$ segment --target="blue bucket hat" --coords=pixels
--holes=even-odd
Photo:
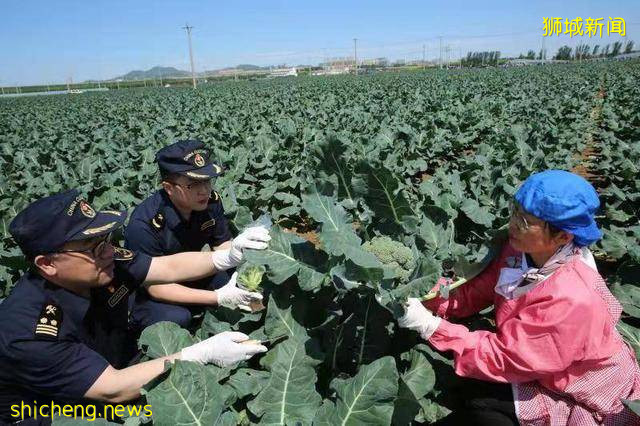
[[[595,221],[595,214],[600,205],[598,195],[592,185],[583,178],[567,171],[559,170],[549,170],[534,174],[527,178],[515,194],[515,199],[526,212],[549,223],[558,229],[571,233],[574,237],[574,242],[579,246],[587,246],[597,241],[603,236]]]

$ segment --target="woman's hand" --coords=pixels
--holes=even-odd
[[[441,321],[440,317],[434,315],[428,310],[422,304],[417,298],[409,298],[405,306],[405,314],[398,321],[399,327],[408,328],[417,331],[423,339],[428,340],[438,327]]]

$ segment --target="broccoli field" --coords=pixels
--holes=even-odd
[[[262,216],[273,221],[270,249],[249,252],[240,273],[263,292],[266,309],[252,314],[221,308],[207,310],[198,327],[189,331],[171,323],[160,323],[145,329],[138,343],[148,359],[174,353],[184,346],[226,330],[239,330],[257,339],[289,335],[264,355],[231,370],[178,361],[157,380],[147,385],[144,397],[153,407],[153,418],[128,417],[126,425],[301,424],[429,424],[450,412],[450,392],[457,382],[448,355],[436,353],[413,332],[398,329],[394,316],[406,297],[427,295],[440,276],[464,280],[479,270],[494,253],[493,243],[507,224],[509,201],[520,183],[533,172],[554,168],[572,170],[586,177],[598,190],[602,204],[598,219],[605,237],[592,248],[601,272],[625,309],[618,330],[640,355],[640,61],[617,63],[592,63],[507,69],[433,70],[424,72],[216,83],[196,89],[157,88],[0,100],[0,298],[6,296],[26,266],[7,230],[10,221],[30,200],[69,188],[80,187],[96,208],[131,209],[160,185],[154,154],[159,148],[178,139],[199,138],[212,150],[214,160],[227,171],[213,184],[236,231]],[[492,329],[490,316],[479,315],[464,322],[471,328]],[[76,421],[57,419],[58,424],[72,424]]]

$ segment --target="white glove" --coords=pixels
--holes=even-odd
[[[216,250],[212,252],[212,261],[217,271],[223,271],[240,265],[244,260],[243,249],[247,248],[260,250],[268,248],[268,243],[271,239],[268,229],[263,226],[255,226],[246,229],[231,242],[231,248],[226,250]]]
[[[253,301],[261,301],[263,298],[261,294],[256,292],[250,292],[237,287],[236,282],[238,272],[235,272],[231,277],[228,283],[215,291],[218,299],[218,305],[225,306],[233,309],[238,308],[245,311],[251,312],[252,310],[249,305]]]
[[[417,331],[423,339],[428,340],[438,327],[441,321],[441,318],[432,314],[429,310],[427,310],[417,298],[409,298],[405,306],[405,314],[398,321],[399,327],[408,328]]]
[[[249,339],[248,335],[238,332],[226,331],[215,335],[207,339],[181,350],[181,359],[187,361],[193,361],[201,363],[212,363],[220,367],[227,367],[234,366],[238,363],[249,359],[256,354],[268,351],[265,346],[257,344],[242,344],[238,343]]]

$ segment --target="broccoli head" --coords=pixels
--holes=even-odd
[[[263,275],[265,271],[264,267],[257,265],[251,265],[251,266],[244,264],[239,272],[238,281],[246,287],[250,291],[257,291],[260,286],[262,279]]]
[[[405,282],[407,281],[416,264],[412,250],[401,243],[393,240],[387,236],[377,236],[363,244],[362,248],[373,255],[387,268],[393,271],[396,277]]]

